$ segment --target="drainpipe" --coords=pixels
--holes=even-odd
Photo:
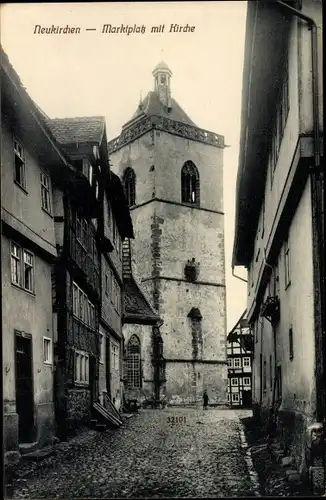
[[[232,276],[246,283],[248,283],[248,280],[245,279],[239,276],[234,274],[234,266],[232,266]]]

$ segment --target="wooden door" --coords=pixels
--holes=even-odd
[[[32,349],[32,339],[30,335],[16,333],[15,344],[15,360],[16,382],[16,409],[19,419],[18,429],[19,437],[19,442],[29,442],[33,441],[34,433],[34,405],[33,382]]]

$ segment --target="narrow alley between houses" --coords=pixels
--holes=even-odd
[[[23,463],[14,494],[14,498],[70,498],[74,497],[93,498],[119,498],[206,497],[239,497],[254,496],[258,494],[254,474],[250,469],[243,444],[243,431],[238,415],[245,416],[246,411],[239,411],[210,408],[206,411],[194,408],[167,408],[163,410],[144,410],[126,421],[125,425],[118,430],[103,432],[90,431],[83,433],[66,443],[61,443],[56,446],[58,450],[56,454],[37,464]]]

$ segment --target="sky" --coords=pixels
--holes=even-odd
[[[108,141],[119,135],[123,124],[132,117],[141,97],[153,88],[152,69],[163,59],[172,71],[171,94],[199,127],[224,135],[226,143],[229,147],[224,150],[224,201],[227,303],[227,328],[229,332],[246,308],[246,284],[232,276],[231,264],[234,233],[235,189],[239,150],[241,97],[245,26],[247,1],[230,1],[209,2],[159,2],[47,3],[2,4],[0,12],[1,32],[1,43],[30,96],[50,118],[63,117],[105,115]],[[80,34],[34,34],[36,24],[42,27],[80,27]],[[145,27],[145,33],[102,33],[103,23],[115,26]],[[182,26],[188,25],[196,28],[191,32],[170,32],[171,24]],[[159,33],[151,33],[151,27],[164,25],[164,31]],[[246,270],[239,268],[234,272],[246,279]],[[86,31],[88,27],[97,31]]]

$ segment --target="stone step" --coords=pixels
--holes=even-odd
[[[107,426],[104,424],[96,424],[95,430],[102,432],[105,432],[103,431],[107,430]]]
[[[29,453],[24,453],[26,454],[22,455],[22,459],[26,460],[37,461],[43,460],[54,453],[54,450],[52,446],[51,446],[44,448],[33,451]]]
[[[38,445],[38,442],[30,442],[26,443],[20,443],[19,446],[19,451],[21,454],[22,455],[29,453],[37,449]]]

